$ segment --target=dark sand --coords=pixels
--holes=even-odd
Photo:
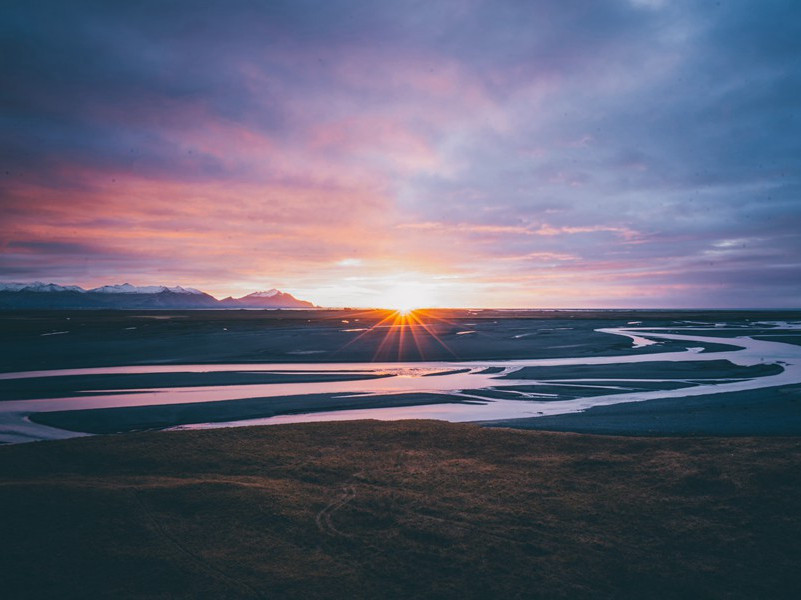
[[[483,425],[515,428],[614,435],[651,436],[801,436],[801,386],[794,385],[748,391],[699,396],[683,399],[661,399],[594,407],[580,413],[488,422]]]
[[[420,317],[437,339],[418,328],[420,347],[412,343],[408,334],[401,349],[397,330],[384,344],[389,329],[380,327],[368,333],[344,330],[369,328],[392,314],[388,311],[356,311],[352,310],[272,311],[229,310],[205,311],[0,311],[0,347],[7,349],[0,363],[0,371],[11,371],[144,364],[180,364],[268,362],[347,362],[381,360],[469,360],[621,355],[631,353],[632,343],[626,338],[592,331],[597,328],[623,326],[629,321],[647,321],[650,326],[668,326],[680,319],[734,319],[745,323],[755,319],[798,319],[801,313],[784,312],[598,311],[478,311],[442,310],[420,312]],[[666,342],[636,350],[640,353],[684,350],[686,343]],[[731,349],[723,344],[709,344],[708,349]],[[457,335],[463,330],[475,330],[475,335]]]
[[[360,380],[381,378],[389,376],[382,374],[351,374],[340,372],[307,374],[299,373],[264,373],[231,371],[229,372],[206,372],[76,375],[0,380],[0,401],[36,398],[51,398],[105,394],[112,390],[132,390],[149,388],[202,387],[211,386],[249,385],[277,383],[306,383]]]
[[[196,423],[238,421],[287,414],[447,403],[465,403],[464,398],[441,394],[415,393],[355,397],[339,394],[311,394],[276,397],[254,397],[224,401],[46,412],[31,415],[31,421],[67,430],[100,434],[163,428]],[[503,386],[505,379],[548,379],[600,377],[686,379],[707,379],[757,377],[780,373],[782,368],[777,365],[738,366],[724,360],[701,362],[661,362],[633,365],[587,365],[544,367],[527,367],[498,380],[498,390],[466,390],[484,397],[525,401],[516,391],[555,395],[552,400],[559,401],[577,398],[655,389],[676,389],[693,385],[683,381],[654,382],[644,381],[588,381],[580,385],[550,384]],[[104,393],[78,390],[125,389],[302,381],[339,381],[372,377],[343,374],[322,375],[233,373],[125,374],[37,378],[0,381],[0,398],[51,397]],[[625,428],[616,429],[608,418],[599,419],[595,433],[636,433],[641,426],[644,433],[653,433],[651,423],[655,419],[664,424],[664,406],[657,407],[658,417],[653,416],[649,402],[647,407],[621,413]],[[594,412],[581,415],[532,420],[502,421],[503,425],[510,427],[573,430],[570,425],[595,416]],[[749,429],[741,411],[734,411],[729,418],[710,422],[703,431],[708,434],[760,434],[764,429]],[[697,427],[696,413],[681,409],[694,400],[676,399],[668,402],[674,414],[673,421],[685,419],[688,427]],[[778,433],[794,432],[791,418]],[[788,411],[794,406],[781,404]],[[717,403],[716,410],[725,410]],[[538,401],[550,401],[546,396]],[[713,429],[716,422],[721,429]]]
[[[750,392],[599,407],[580,414],[510,421],[486,427],[426,421],[321,423],[199,431],[137,433],[0,447],[0,591],[7,598],[709,598],[797,598],[801,582],[801,436],[801,422],[801,385]],[[384,334],[372,333],[348,345],[359,334],[340,331],[372,324],[387,313],[273,311],[30,312],[0,313],[1,371],[141,364],[329,361],[528,358],[630,354],[631,341],[591,330],[640,320],[650,326],[670,326],[676,319],[739,322],[766,339],[782,342],[752,320],[799,320],[801,313],[694,312],[690,311],[566,312],[438,311],[433,327],[450,350],[433,342],[421,353],[415,349],[375,356]],[[35,419],[65,427],[106,432],[300,411],[355,407],[341,403],[384,403],[388,398],[315,397],[267,398],[167,406],[38,414]],[[274,381],[277,374],[181,374],[4,381],[0,389],[11,394],[67,395],[94,385],[215,385]],[[626,376],[672,378],[663,389],[688,385],[678,380],[763,376],[776,367],[745,368],[712,361],[613,371],[586,368],[549,371],[551,377],[609,378]],[[672,435],[681,437],[620,437],[512,430],[497,425],[639,435]],[[638,353],[683,349],[686,344],[671,342],[634,350]],[[591,394],[590,388],[552,386],[565,397]],[[392,401],[418,403],[444,399],[412,393]],[[642,381],[616,383],[628,391],[657,385]],[[544,379],[543,371],[522,374]],[[689,437],[762,435],[774,437]]]
[[[711,360],[709,361],[687,361],[675,362],[659,361],[643,363],[608,365],[576,365],[525,367],[499,379],[538,379],[542,380],[561,379],[600,379],[609,380],[633,378],[638,379],[686,379],[693,380],[702,379],[751,378],[777,374],[782,372],[782,366],[761,364],[749,366],[736,365],[727,360]]]
[[[191,432],[132,434],[0,447],[0,502],[2,591],[5,598],[583,598],[797,598],[801,583],[801,443],[798,438],[621,438],[519,431],[419,421],[398,423],[328,423]]]
[[[600,381],[596,382],[588,381],[581,384],[572,385],[568,384],[545,384],[514,386],[499,386],[494,389],[466,390],[466,393],[483,397],[530,402],[532,398],[527,398],[515,392],[531,392],[539,394],[552,394],[553,397],[542,396],[536,398],[536,402],[545,402],[569,400],[588,397],[630,393],[638,391],[667,390],[679,389],[693,386],[695,384],[682,382],[618,382]],[[594,383],[598,387],[591,387]],[[611,390],[609,386],[616,386]]]
[[[269,417],[280,415],[327,411],[438,404],[443,403],[466,403],[463,398],[439,394],[421,393],[407,393],[383,396],[347,396],[328,394],[310,394],[297,396],[254,398],[224,401],[97,409],[45,412],[33,414],[30,418],[34,422],[74,431],[101,434],[166,428],[178,425],[212,422],[222,422]]]
[[[4,354],[0,371],[142,364],[302,362],[350,361],[389,360],[487,360],[513,358],[608,356],[679,350],[697,343],[665,342],[633,350],[629,339],[593,330],[602,327],[619,327],[633,321],[652,327],[708,322],[711,335],[725,337],[748,334],[773,339],[777,331],[759,321],[800,319],[801,312],[691,311],[487,311],[451,310],[423,311],[420,317],[447,347],[428,334],[419,348],[406,339],[403,350],[386,327],[366,333],[345,331],[372,327],[390,315],[388,311],[323,310],[315,311],[281,311],[0,311],[0,344],[11,351]],[[754,416],[762,406],[758,392],[747,400],[749,408],[736,401],[730,411],[720,395],[698,405],[698,399],[675,399],[595,409],[579,414],[504,422],[509,426],[624,434],[679,434],[742,435],[799,433],[796,406],[782,394],[772,395],[763,420]],[[328,393],[280,398],[255,398],[207,403],[34,414],[34,421],[72,430],[98,433],[169,427],[184,424],[239,420],[305,412],[462,401],[456,397],[422,394],[342,399]],[[525,368],[508,376],[515,379],[589,379],[586,385],[616,385],[618,389],[570,385],[506,386],[501,378],[496,391],[480,391],[486,398],[522,399],[515,391],[558,394],[558,400],[653,389],[674,389],[689,385],[683,381],[766,376],[782,370],[777,364],[743,367],[717,360],[623,365],[589,365]],[[339,381],[369,377],[344,373],[318,375],[231,372],[68,376],[0,381],[0,400],[93,395],[104,390],[248,384],[303,381]],[[665,383],[619,381],[615,378],[673,379]],[[712,326],[717,322],[733,323],[741,328],[728,333]],[[705,344],[707,351],[732,348],[722,344]],[[477,331],[470,335],[457,335],[464,330]],[[45,335],[57,331],[69,331],[58,335]]]

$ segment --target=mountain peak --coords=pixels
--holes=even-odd
[[[137,286],[127,283],[107,285],[85,290],[77,286],[64,286],[36,281],[31,283],[11,282],[0,282],[0,308],[108,308],[121,309],[166,308],[252,308],[256,309],[303,308],[315,308],[313,303],[295,298],[290,294],[274,288],[266,291],[258,291],[238,299],[229,297],[221,301],[198,289],[179,286],[169,287],[161,285]]]
[[[315,304],[299,299],[288,293],[274,288],[267,291],[261,291],[255,292],[237,299],[227,299],[222,302],[230,306],[261,308],[313,308]]]
[[[157,294],[166,292],[170,292],[180,294],[203,294],[203,292],[193,288],[184,288],[180,286],[169,287],[165,286],[134,286],[128,283],[122,283],[124,284],[110,285],[103,286],[89,290],[90,292],[95,293],[135,294]]]
[[[248,298],[269,298],[283,294],[278,290],[274,288],[267,291],[263,291],[255,292],[244,297]]]
[[[57,292],[68,291],[84,293],[86,290],[77,286],[63,286],[52,283],[45,283],[38,281],[25,283],[19,282],[0,282],[0,291],[17,292]]]

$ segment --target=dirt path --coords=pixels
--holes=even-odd
[[[316,514],[315,521],[319,530],[324,534],[335,537],[353,537],[341,531],[335,527],[332,521],[333,514],[351,501],[357,496],[353,486],[348,485],[343,487],[343,493],[333,500]]]

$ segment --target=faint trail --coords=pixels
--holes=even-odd
[[[247,583],[231,576],[223,570],[208,561],[200,555],[189,548],[180,541],[180,539],[170,533],[142,499],[139,492],[134,491],[133,496],[141,508],[144,515],[156,531],[174,547],[198,565],[202,570],[211,575],[218,578],[235,587],[239,588],[239,592],[246,591],[249,597],[253,597],[266,598],[266,596],[259,590]]]
[[[351,501],[357,496],[353,486],[344,486],[342,495],[333,500],[316,514],[315,521],[319,530],[324,534],[335,537],[353,537],[341,531],[335,527],[332,521],[333,514]]]
[[[359,539],[364,548],[369,549],[377,554],[387,555],[386,549],[376,545],[370,541],[373,536],[367,531],[363,531],[356,535],[343,532],[335,526],[332,520],[333,515],[356,498],[355,488],[351,485],[342,487],[342,493],[327,504],[315,517],[316,524],[321,533],[331,537],[342,537]],[[523,540],[497,533],[491,529],[467,520],[435,516],[407,508],[396,510],[393,518],[401,520],[412,521],[405,526],[420,530],[420,525],[416,526],[411,523],[416,520],[437,524],[441,526],[456,528],[466,532],[472,532],[481,536],[505,543],[518,544],[529,544],[531,540]],[[383,492],[394,489],[367,483],[362,484]],[[423,525],[422,530],[431,528]],[[542,548],[541,552],[548,552]]]

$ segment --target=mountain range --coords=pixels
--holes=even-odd
[[[275,289],[254,293],[238,298],[228,297],[220,301],[209,294],[193,288],[158,286],[134,286],[128,283],[103,286],[87,290],[77,286],[63,286],[51,283],[34,282],[30,283],[10,282],[0,283],[0,309],[103,309],[192,308],[315,308],[313,303],[295,298],[290,294]]]

